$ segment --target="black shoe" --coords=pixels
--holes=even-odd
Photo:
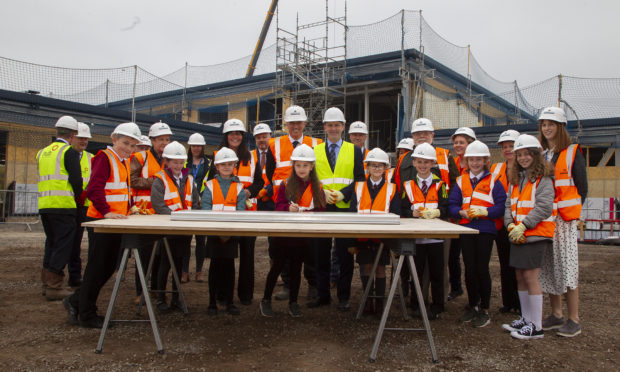
[[[240,303],[245,306],[248,306],[252,304],[252,299],[240,299]]]
[[[499,307],[499,312],[502,313],[511,313],[520,314],[520,310],[518,307],[514,307],[504,306],[500,308]]]
[[[345,312],[350,311],[350,305],[349,301],[345,300],[340,300],[340,301],[337,308],[339,310],[337,311]]]
[[[68,281],[68,285],[72,288],[78,288],[80,287],[82,283],[82,279],[69,279]]]
[[[176,310],[184,312],[183,306],[181,302],[178,300],[173,300],[175,299],[171,300],[170,307],[169,305],[170,310]]]
[[[104,317],[96,315],[92,317],[87,319],[79,319],[79,325],[84,328],[92,328],[101,329],[103,326],[104,321]]]
[[[232,304],[228,304],[226,308],[226,312],[231,315],[240,315],[240,311],[235,305],[231,303]]]
[[[307,303],[307,307],[310,308],[316,308],[322,306],[326,306],[331,304],[331,299],[329,298],[318,298],[314,300]]]
[[[62,301],[64,307],[67,311],[68,315],[68,320],[71,325],[77,325],[79,324],[78,317],[78,309],[72,305],[70,301],[70,297],[65,297]]]
[[[161,314],[165,314],[171,311],[171,307],[164,301],[158,300],[156,303],[156,307],[159,313]]]
[[[207,315],[212,316],[213,316],[217,315],[218,311],[217,305],[213,304],[211,306],[210,304],[208,308],[207,309]]]
[[[449,293],[447,298],[449,302],[450,301],[451,301],[462,295],[464,293],[462,289],[457,289],[459,290],[454,290]]]
[[[427,314],[428,320],[437,320],[439,317],[439,315],[442,311],[437,310],[433,309],[429,309],[429,311],[427,311]]]
[[[263,299],[260,303],[260,312],[262,316],[267,317],[272,317],[274,316],[271,305],[271,301],[267,299]]]

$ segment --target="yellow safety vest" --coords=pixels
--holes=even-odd
[[[322,143],[314,147],[316,159],[316,169],[317,175],[324,189],[340,190],[354,182],[354,178],[355,146],[351,143],[343,141],[336,162],[333,173],[329,164],[325,147],[327,143]],[[339,208],[349,208],[350,202],[339,201],[334,205]]]
[[[93,154],[86,151],[83,151],[81,156],[80,163],[81,170],[83,182],[83,190],[86,190],[88,184],[90,179]],[[84,207],[88,207],[91,203],[89,199],[85,197],[84,203]]]
[[[68,173],[64,165],[64,158],[66,151],[70,149],[70,145],[60,141],[56,141],[51,144],[37,153],[37,159],[39,176],[38,183],[38,204],[39,210],[44,209],[61,209],[76,208],[76,204],[72,187],[69,183],[68,178]]]

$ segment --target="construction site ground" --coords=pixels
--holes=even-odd
[[[549,331],[542,340],[524,341],[513,339],[500,326],[516,317],[512,314],[500,314],[499,264],[495,253],[490,261],[493,283],[490,315],[492,324],[479,330],[458,322],[466,304],[466,295],[447,303],[447,312],[431,324],[440,363],[432,363],[425,333],[386,332],[374,364],[368,361],[379,321],[375,316],[366,316],[360,321],[355,320],[355,311],[344,313],[336,311],[336,305],[314,309],[303,308],[303,316],[295,319],[288,315],[286,302],[274,301],[275,318],[263,318],[258,307],[269,266],[266,238],[259,238],[256,245],[256,281],[253,304],[249,306],[240,306],[241,316],[230,316],[222,311],[215,317],[207,316],[208,284],[191,281],[183,286],[190,312],[186,317],[179,312],[156,316],[166,352],[162,355],[157,353],[149,323],[119,323],[109,330],[102,354],[93,353],[100,334],[98,329],[86,329],[68,324],[66,312],[60,302],[49,302],[42,297],[39,278],[45,236],[38,225],[30,233],[20,226],[0,226],[0,258],[3,267],[0,277],[0,371],[129,370],[206,370],[210,371],[249,370],[392,371],[396,370],[505,371],[537,370],[620,371],[620,297],[616,291],[620,282],[620,246],[580,245],[580,277],[582,334],[572,339],[562,338]],[[127,319],[146,318],[146,310],[136,317],[133,259],[121,288],[114,317]],[[423,325],[419,319],[404,322],[397,306],[393,306],[388,325],[402,327]],[[102,291],[98,304],[100,313],[105,314],[113,283],[111,279]],[[357,268],[353,283],[352,308],[356,309],[362,294]],[[307,286],[302,282],[300,301],[305,306]],[[87,246],[85,238],[81,256],[86,260]],[[549,306],[546,300],[544,314],[549,314]],[[192,256],[191,271],[195,268]]]

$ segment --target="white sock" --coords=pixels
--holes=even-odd
[[[543,295],[542,294],[538,295],[530,295],[529,297],[531,316],[532,319],[529,320],[535,325],[537,330],[542,330],[542,322],[543,300]]]
[[[526,320],[529,319],[529,298],[528,291],[520,291],[519,289],[518,294],[519,298],[521,307],[522,318]]]

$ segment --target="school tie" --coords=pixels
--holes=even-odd
[[[298,141],[294,141],[292,142],[293,148],[296,148],[299,144],[299,142]]]
[[[475,187],[476,183],[477,185],[478,179],[477,177],[473,177],[471,180],[472,185]]]
[[[266,164],[266,153],[265,151],[261,151],[260,162],[261,169],[264,169]]]
[[[426,196],[428,189],[428,185],[427,185],[425,180],[422,180],[422,185],[421,189],[422,193]]]
[[[335,150],[336,144],[332,144],[334,143],[330,144],[330,148],[328,156],[329,164],[333,172],[335,166],[336,158]]]

